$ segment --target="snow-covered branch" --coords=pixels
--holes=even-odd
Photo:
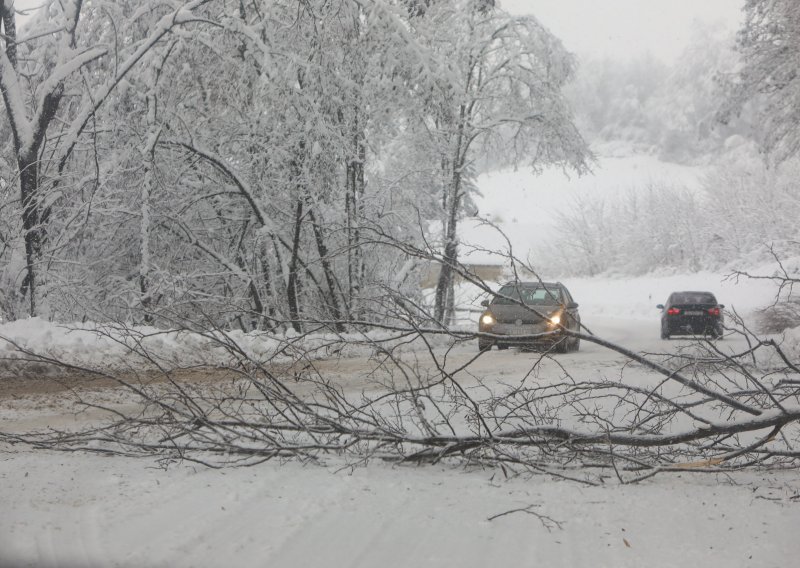
[[[84,104],[73,121],[62,141],[59,160],[61,164],[72,154],[80,136],[95,113],[119,84],[154,46],[177,26],[181,25],[188,20],[188,14],[197,9],[209,3],[212,0],[193,0],[164,16],[158,21],[149,35],[139,46],[134,53],[129,56],[117,66],[114,76],[110,77]]]

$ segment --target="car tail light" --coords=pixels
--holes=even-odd
[[[710,308],[708,309],[708,313],[713,316],[718,316],[720,315],[720,311],[719,307],[713,307],[715,308]]]
[[[678,315],[681,313],[680,309],[672,307],[674,308],[668,308],[667,313],[669,315]]]

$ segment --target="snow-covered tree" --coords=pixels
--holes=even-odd
[[[743,57],[743,66],[737,80],[732,87],[730,99],[722,119],[728,119],[749,101],[758,100],[761,118],[761,144],[773,161],[779,162],[796,155],[800,149],[800,78],[797,71],[800,66],[800,4],[792,0],[746,0],[744,8],[745,22],[739,33],[738,44]]]
[[[8,126],[12,136],[16,178],[19,189],[20,232],[24,247],[24,276],[19,286],[28,299],[28,311],[32,316],[38,313],[38,289],[43,279],[45,252],[49,225],[59,204],[70,201],[63,192],[82,188],[72,184],[78,180],[65,181],[67,166],[88,131],[97,129],[98,125],[92,122],[98,109],[143,57],[175,27],[191,21],[193,11],[209,0],[193,0],[184,4],[138,3],[135,10],[124,3],[106,2],[101,9],[80,0],[48,1],[38,10],[33,22],[22,33],[17,27],[13,0],[5,0],[0,7],[3,35],[0,50],[0,84]],[[142,29],[137,24],[138,18],[152,17],[152,25]],[[84,25],[84,12],[92,12],[96,17]]]
[[[557,164],[581,173],[585,171],[588,150],[573,122],[572,114],[563,97],[562,88],[573,72],[574,61],[556,38],[533,17],[513,17],[478,0],[456,0],[431,4],[423,18],[416,22],[422,43],[447,63],[448,67],[440,85],[428,92],[420,92],[426,111],[422,124],[428,137],[427,144],[439,169],[440,179],[442,261],[436,290],[434,316],[440,322],[448,322],[452,313],[454,268],[458,260],[458,224],[473,191],[476,159],[486,155],[503,156],[505,163],[524,164],[535,169],[546,164]]]

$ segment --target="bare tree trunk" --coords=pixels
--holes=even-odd
[[[149,325],[153,323],[152,306],[152,294],[149,288],[149,279],[151,267],[149,242],[151,217],[150,202],[151,195],[154,184],[154,171],[155,166],[154,151],[157,137],[156,133],[151,131],[151,140],[147,149],[147,164],[145,169],[141,192],[140,214],[141,218],[140,225],[140,259],[139,272],[140,302],[144,315],[143,320],[145,324]],[[152,100],[150,104],[156,104]],[[152,130],[155,125],[151,125]]]
[[[454,268],[458,261],[458,243],[457,226],[462,200],[462,193],[463,171],[466,150],[464,142],[464,134],[465,120],[469,113],[467,106],[461,105],[459,110],[458,127],[452,161],[444,161],[444,165],[450,165],[452,169],[451,176],[445,187],[444,198],[445,221],[443,235],[444,240],[441,266],[435,296],[434,319],[447,326],[452,320],[454,308]]]
[[[434,318],[445,326],[451,322],[454,302],[454,266],[458,261],[457,218],[460,201],[460,176],[455,174],[450,191],[450,200],[444,238],[444,245],[440,270],[435,295]]]
[[[249,328],[243,331],[249,331],[253,329],[261,329],[265,311],[260,292],[255,278],[249,277],[247,285],[249,294],[253,304],[253,316],[251,319]],[[244,240],[248,233],[249,222],[245,222],[241,230],[236,248],[236,262],[243,273],[250,274],[247,265],[245,254]]]
[[[301,327],[299,323],[298,275],[297,272],[301,232],[301,226],[303,214],[303,207],[302,200],[298,199],[296,207],[295,218],[295,226],[293,239],[291,256],[289,264],[287,286],[287,298],[290,318],[293,329],[297,332],[301,332]]]
[[[38,162],[35,155],[33,159],[26,157],[21,157],[18,161],[20,173],[20,186],[22,209],[22,216],[26,263],[26,274],[22,282],[21,291],[23,296],[27,293],[29,297],[29,316],[35,316],[37,312],[37,265],[41,259],[42,249],[46,234],[41,222],[41,215],[40,192],[38,174]]]
[[[272,279],[272,271],[270,265],[270,256],[268,252],[268,247],[265,241],[260,244],[260,263],[261,268],[260,275],[264,284],[265,296],[268,300],[275,297],[275,291]],[[266,309],[262,308],[264,317],[262,319],[262,327],[270,331],[275,331],[274,319],[275,315],[275,310],[271,301]]]
[[[309,210],[309,217],[311,221],[318,252],[326,281],[328,289],[328,295],[329,301],[328,308],[335,322],[335,329],[340,332],[344,331],[344,326],[342,322],[342,311],[338,300],[339,286],[331,265],[329,255],[322,230],[312,210]],[[347,306],[345,302],[345,310]],[[347,318],[350,319],[348,314]]]
[[[361,246],[359,226],[360,220],[363,216],[363,199],[365,188],[364,166],[366,158],[366,149],[363,129],[360,123],[360,110],[355,108],[353,132],[353,146],[354,156],[346,165],[346,187],[345,204],[348,247],[348,291],[347,298],[351,313],[358,313],[358,297],[361,290],[365,268]]]
[[[156,169],[155,150],[161,131],[158,125],[158,111],[157,84],[162,75],[163,67],[177,43],[173,41],[164,52],[153,71],[152,82],[146,97],[147,109],[147,126],[149,132],[144,156],[145,168],[140,204],[141,220],[140,228],[141,258],[139,270],[140,300],[144,313],[144,323],[149,325],[154,321],[152,312],[153,302],[152,292],[150,288],[150,274],[151,270],[150,253],[151,195],[156,185]]]

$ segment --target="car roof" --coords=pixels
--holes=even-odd
[[[671,293],[668,299],[668,302],[675,302],[682,303],[700,302],[704,300],[695,299],[698,297],[705,297],[707,301],[711,301],[716,302],[717,300],[716,296],[711,292],[707,291],[677,291]],[[691,298],[696,298],[687,300],[686,298]]]
[[[518,286],[524,288],[536,288],[544,286],[545,287],[564,287],[560,282],[550,282],[528,281],[510,281],[505,283],[501,286]]]

